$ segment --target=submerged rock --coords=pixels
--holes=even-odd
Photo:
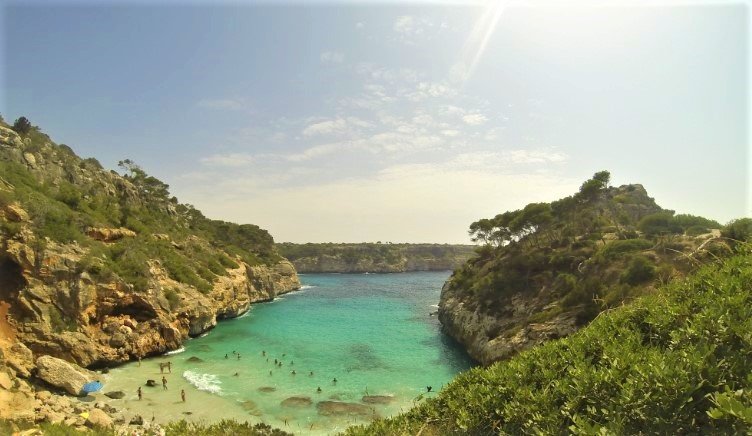
[[[391,403],[394,399],[394,397],[390,395],[367,395],[362,397],[362,402],[370,404],[387,404]]]
[[[152,379],[148,379],[146,382],[146,386],[152,387],[156,387],[156,381]]]
[[[276,388],[274,387],[265,386],[263,387],[258,388],[258,391],[261,392],[267,393],[276,391]]]
[[[250,400],[246,400],[242,402],[241,403],[241,407],[250,414],[255,416],[259,416],[261,415],[259,411],[258,410],[256,403]]]
[[[204,362],[203,360],[195,356],[191,356],[185,361],[187,362],[196,363],[200,363]]]
[[[307,407],[311,406],[313,402],[310,397],[298,396],[293,396],[283,400],[280,404],[285,407]]]
[[[319,415],[328,416],[348,416],[352,415],[363,416],[371,416],[375,417],[377,416],[373,408],[359,403],[351,403],[335,401],[324,401],[317,403],[316,407]]]

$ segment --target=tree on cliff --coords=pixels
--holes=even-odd
[[[31,130],[32,126],[30,122],[27,118],[22,116],[15,121],[12,128],[18,133],[23,135],[28,134]]]

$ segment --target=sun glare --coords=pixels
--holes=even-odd
[[[462,83],[470,78],[483,55],[491,36],[492,36],[501,17],[507,5],[508,0],[490,0],[485,6],[480,16],[476,22],[462,50],[460,60],[455,67],[455,72]]]

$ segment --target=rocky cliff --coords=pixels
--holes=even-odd
[[[700,217],[677,215],[658,206],[641,185],[628,185],[619,187],[595,186],[588,180],[579,193],[556,202],[532,204],[521,210],[498,215],[494,218],[473,223],[471,233],[488,243],[477,254],[455,272],[442,289],[438,313],[443,330],[462,344],[473,358],[485,365],[504,359],[544,341],[567,336],[585,325],[602,311],[621,305],[640,295],[652,292],[656,285],[687,274],[704,260],[729,251],[728,245],[719,238],[718,223]]]
[[[301,244],[283,243],[278,245],[280,252],[293,263],[297,271],[303,273],[393,273],[415,271],[445,271],[455,269],[469,258],[477,246],[469,245],[429,244],[393,244],[371,243],[352,244],[342,243]]]

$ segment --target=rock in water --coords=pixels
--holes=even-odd
[[[152,387],[156,387],[156,381],[152,379],[148,379],[146,382],[146,386]]]
[[[324,401],[317,403],[318,414],[325,416],[349,416],[354,415],[366,417],[376,417],[376,415],[372,408],[362,404],[333,401]]]
[[[391,403],[394,399],[394,397],[389,395],[367,395],[362,397],[362,402],[370,404],[387,404]]]
[[[70,394],[78,396],[86,394],[81,392],[84,385],[92,380],[92,375],[86,370],[76,365],[48,355],[45,355],[38,358],[36,362],[38,370],[38,377],[53,386],[63,389]]]
[[[195,356],[192,356],[185,361],[189,362],[194,363],[199,363],[203,362],[203,360]]]
[[[263,387],[258,388],[258,391],[261,392],[267,393],[276,391],[276,388],[274,387],[265,386]]]
[[[310,397],[296,396],[287,398],[280,403],[283,407],[308,407],[312,405],[312,401]]]
[[[129,425],[143,425],[144,421],[142,417],[139,415],[135,415],[134,418],[133,416],[129,422]]]
[[[112,399],[121,399],[125,397],[125,393],[122,391],[112,391],[104,394],[106,396]]]

